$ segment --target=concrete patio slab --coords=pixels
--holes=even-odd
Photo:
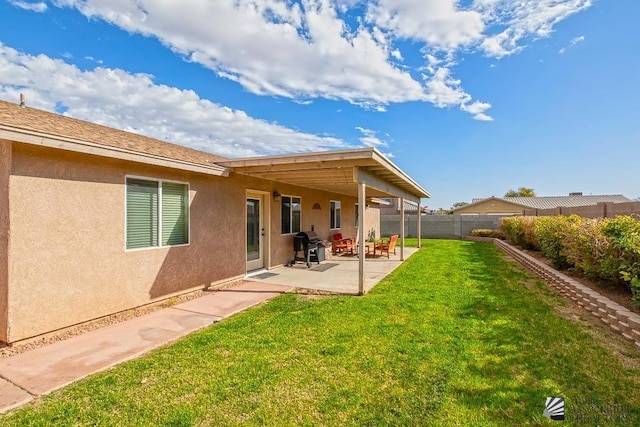
[[[25,404],[32,400],[33,396],[15,385],[1,378],[0,379],[0,412],[6,411]]]
[[[349,295],[358,293],[358,258],[354,256],[333,256],[319,265],[313,264],[309,269],[303,262],[290,267],[283,267],[271,270],[275,275],[262,279],[252,277],[251,280],[262,283],[286,285],[300,288],[332,292]],[[403,263],[400,259],[399,248],[396,255],[391,254],[389,260],[385,257],[374,258],[366,257],[365,262],[365,292],[369,291],[384,278]],[[405,247],[404,254],[406,260],[419,249]]]
[[[80,335],[4,359],[0,359],[0,414],[28,402],[35,396],[46,394],[89,375],[102,371],[168,343],[250,307],[270,299],[287,291],[291,287],[253,282],[244,282],[230,288],[219,290],[197,299]]]

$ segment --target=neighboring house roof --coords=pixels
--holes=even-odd
[[[98,152],[91,152],[90,148],[103,148],[158,158],[201,166],[208,169],[224,170],[216,162],[226,160],[226,158],[164,141],[133,133],[115,129],[105,126],[29,107],[22,107],[16,104],[0,100],[0,137],[21,142],[32,143],[40,145],[52,145],[57,148],[63,148],[55,143],[47,144],[43,138],[61,140],[76,146],[77,150],[94,154]],[[77,145],[85,145],[83,149]]]
[[[508,197],[502,198],[492,197],[484,199],[477,199],[472,203],[452,210],[454,213],[459,210],[466,209],[490,200],[499,200],[519,206],[534,209],[551,209],[561,207],[569,207],[588,206],[595,205],[599,203],[623,203],[632,201],[623,195],[572,195],[570,196],[554,196],[532,197]]]
[[[595,205],[599,203],[619,203],[630,202],[631,200],[622,195],[581,195],[579,196],[559,196],[537,197],[516,197],[502,198],[505,200],[532,208],[543,209],[547,209],[561,207],[574,207]]]

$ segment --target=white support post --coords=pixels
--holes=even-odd
[[[365,199],[366,185],[363,183],[358,183],[358,205],[359,221],[358,228],[359,226],[358,241],[359,270],[358,283],[358,295],[364,295],[365,281],[364,277],[365,259],[365,233],[366,229],[365,224]]]
[[[399,198],[400,208],[400,217],[401,215],[400,226],[401,230],[400,231],[400,260],[404,262],[404,245],[405,235],[404,231],[405,227],[405,215],[404,202],[404,198],[400,197],[402,198]]]
[[[420,201],[418,201],[417,212],[417,231],[418,245],[417,243],[418,248],[421,248],[421,205]]]

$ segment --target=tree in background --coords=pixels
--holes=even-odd
[[[465,206],[469,204],[470,203],[464,202],[457,202],[453,204],[453,209]]]
[[[536,197],[536,195],[535,191],[531,188],[521,187],[516,191],[512,189],[508,190],[505,194],[504,197]]]

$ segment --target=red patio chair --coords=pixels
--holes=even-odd
[[[399,235],[392,235],[387,243],[383,241],[374,245],[374,255],[375,257],[376,251],[380,251],[381,255],[382,254],[386,253],[388,259],[390,256],[389,254],[392,250],[395,256],[395,248]]]
[[[341,233],[337,233],[332,236],[332,250],[334,255],[341,252],[345,253],[347,252],[352,253],[355,246],[355,239],[351,238],[343,238]]]

